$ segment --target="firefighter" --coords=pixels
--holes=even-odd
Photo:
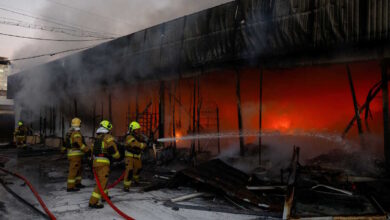
[[[125,161],[126,167],[124,179],[124,192],[128,192],[133,180],[137,185],[139,182],[139,175],[142,169],[141,153],[147,144],[142,141],[140,136],[139,131],[141,127],[139,123],[134,121],[130,123],[129,127],[128,134],[125,140]]]
[[[24,124],[22,121],[18,121],[18,127],[15,129],[14,136],[15,143],[17,147],[26,147],[26,138],[29,130],[28,129]]]
[[[63,151],[67,148],[67,155],[69,162],[69,169],[67,183],[67,191],[70,192],[74,191],[78,191],[86,186],[81,184],[82,176],[82,159],[85,152],[86,154],[89,150],[85,143],[80,130],[81,126],[81,120],[78,118],[73,118],[71,122],[71,127],[66,135],[65,146],[63,147]]]
[[[94,143],[92,152],[94,157],[93,164],[93,168],[97,175],[99,181],[106,195],[109,192],[106,189],[106,187],[110,170],[110,157],[117,159],[121,158],[119,152],[113,136],[111,134],[112,124],[108,120],[104,120],[100,123],[100,127],[96,130],[97,137]],[[96,186],[89,201],[89,207],[94,208],[102,208],[105,206],[100,203],[101,197],[100,190],[99,192],[98,186]]]

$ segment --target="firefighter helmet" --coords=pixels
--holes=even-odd
[[[80,119],[76,117],[77,118],[73,118],[71,122],[71,126],[74,127],[80,127],[81,125],[81,120]]]
[[[141,128],[141,126],[138,122],[134,121],[130,123],[129,128],[130,131],[133,131]]]
[[[110,121],[106,120],[102,120],[104,121],[101,121],[100,126],[105,128],[109,130],[111,130],[113,126]]]

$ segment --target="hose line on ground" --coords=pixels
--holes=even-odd
[[[26,200],[24,199],[16,193],[9,187],[7,185],[3,180],[0,180],[0,184],[4,187],[4,189],[17,199],[22,203],[30,208],[38,214],[46,219],[50,219],[50,217],[46,214],[37,208]]]
[[[4,172],[14,176],[24,181],[28,186],[33,193],[44,210],[50,218],[52,220],[56,220],[56,218],[49,210],[46,205],[41,198],[38,193],[33,187],[31,183],[24,177],[17,173],[15,173],[0,167],[0,170]]]
[[[128,220],[136,220],[131,217],[127,215],[120,210],[115,206],[104,192],[104,189],[102,187],[95,170],[93,169],[94,176],[96,181],[96,183],[100,192],[100,193],[106,201],[111,207],[112,208],[121,216],[125,219]]]
[[[107,189],[109,189],[113,188],[122,181],[125,175],[125,171],[126,172],[125,170],[120,177],[113,183],[108,186],[107,185]]]

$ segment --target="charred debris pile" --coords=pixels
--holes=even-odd
[[[191,189],[191,194],[187,190],[182,191],[185,195],[165,201],[163,205],[174,210],[187,209],[251,215],[271,219],[309,219],[326,217],[332,219],[336,217],[344,218],[355,217],[359,219],[385,219],[390,210],[390,179],[383,168],[384,164],[374,163],[375,167],[371,168],[363,155],[356,153],[347,153],[341,150],[334,150],[311,159],[304,161],[304,166],[300,158],[300,147],[294,147],[290,161],[285,161],[286,167],[275,173],[274,167],[259,167],[248,173],[242,171],[230,165],[235,158],[211,159],[200,162],[195,165],[191,164],[187,154],[179,149],[173,154],[169,151],[156,154],[152,149],[144,156],[145,168],[142,177],[141,191],[146,191],[170,189]],[[39,172],[51,183],[64,182],[66,177],[60,174],[66,172],[58,168],[53,168],[51,164],[65,162],[65,158],[57,157],[56,153],[48,152],[41,146],[33,146],[17,156],[22,159],[42,155],[46,157],[45,163],[39,166]],[[112,179],[120,176],[123,169],[123,164],[119,162],[114,162],[112,172]],[[90,166],[85,166],[85,173],[89,173]],[[239,158],[244,160],[248,158]]]
[[[390,210],[390,188],[389,179],[386,179],[385,174],[376,176],[371,172],[362,171],[362,174],[352,173],[342,167],[336,168],[340,164],[330,162],[337,160],[342,164],[359,158],[359,155],[349,154],[337,150],[306,161],[306,165],[301,165],[299,157],[300,147],[294,147],[291,161],[287,162],[288,166],[280,171],[279,179],[268,176],[268,169],[247,174],[231,166],[219,159],[213,159],[174,173],[161,173],[154,176],[161,180],[143,189],[147,191],[168,188],[192,187],[196,192],[166,201],[164,205],[175,210],[186,209],[234,213],[261,216],[265,218],[302,219],[345,217],[356,217],[360,219],[386,219],[386,215]]]

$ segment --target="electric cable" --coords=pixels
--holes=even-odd
[[[90,47],[85,47],[72,49],[56,52],[44,54],[38,55],[27,57],[11,59],[8,61],[13,61],[11,62],[17,61],[31,59],[47,56],[52,56],[64,53],[75,51],[91,48],[94,46],[88,46]]]
[[[104,38],[104,37],[91,34],[86,32],[84,33],[81,31],[60,27],[49,26],[38,24],[28,23],[24,21],[16,19],[4,17],[0,17],[0,24],[19,27],[44,31],[63,34],[76,37],[83,37],[100,38]],[[105,37],[108,38],[110,37]],[[115,38],[110,38],[113,39]]]
[[[80,42],[97,41],[110,40],[113,38],[109,38],[91,39],[59,39],[47,38],[33,37],[18,35],[3,33],[0,32],[0,35],[12,37],[27,39],[35,40],[46,41],[66,42]]]
[[[24,16],[27,17],[34,18],[34,19],[43,21],[54,24],[70,28],[81,31],[88,32],[90,33],[104,35],[102,36],[109,34],[109,35],[118,36],[118,34],[106,33],[101,33],[94,31],[86,31],[82,29],[79,27],[77,27],[59,22],[58,22],[53,19],[49,17],[45,18],[46,17],[40,16],[44,18],[42,18],[35,16],[23,13],[9,9],[2,7],[0,7],[0,11],[1,10]]]

